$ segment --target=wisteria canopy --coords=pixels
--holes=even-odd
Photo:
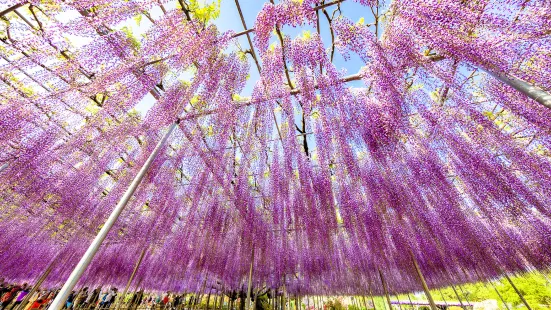
[[[509,273],[548,268],[551,261],[551,101],[547,91],[551,88],[551,2],[543,0],[283,0],[266,2],[247,20],[245,4],[233,3],[236,17],[230,31],[219,30],[220,1],[168,0],[2,0],[0,12],[0,275],[11,281],[36,281],[51,266],[45,285],[54,288],[63,284],[155,148],[161,148],[76,287],[108,285],[125,286],[141,253],[146,253],[130,288],[184,292],[244,290],[252,263],[253,287],[284,288],[290,294],[382,294],[381,273],[391,293],[421,291],[416,263],[430,288],[494,278]],[[130,25],[140,25],[141,34],[133,34]],[[360,64],[352,72],[341,64]],[[352,20],[352,12],[366,18]]]

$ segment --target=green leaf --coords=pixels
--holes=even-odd
[[[120,30],[126,35],[130,42],[132,47],[135,51],[138,51],[140,49],[141,45],[140,41],[134,36],[132,31],[129,27],[125,26]]]
[[[140,26],[143,16],[142,14],[137,14],[139,15],[134,16],[134,20],[135,20],[137,25]]]
[[[219,17],[220,13],[221,0],[215,0],[208,4],[201,5],[200,2],[204,2],[199,0],[190,0],[189,3],[190,3],[189,7],[192,14],[196,19],[200,20],[204,23],[208,22]]]

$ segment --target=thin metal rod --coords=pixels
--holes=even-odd
[[[469,301],[467,296],[463,290],[461,286],[459,286],[459,288],[462,293],[463,298],[464,298],[467,303],[468,306],[472,306]]]
[[[373,309],[375,310],[377,309],[375,303],[375,301],[373,295],[371,291],[371,288],[369,288],[370,299],[371,299],[373,305]]]
[[[8,163],[4,163],[1,167],[0,165],[0,173],[2,172],[9,167],[9,164]]]
[[[17,4],[0,12],[0,17],[2,17],[7,14],[25,5],[27,3],[19,3],[21,4]]]
[[[385,279],[383,275],[383,274],[379,268],[379,273],[380,277],[384,292],[389,308],[389,310],[392,310],[392,306],[388,291]]]
[[[252,57],[255,62],[259,74],[261,74],[261,69],[255,50],[251,37],[249,33],[251,29],[243,31],[246,35],[248,43],[249,43],[251,54]],[[235,0],[235,3],[239,13],[242,24],[245,29],[247,29],[247,25],[239,3],[239,0]]]
[[[500,81],[508,85],[544,106],[551,109],[551,94],[533,85],[513,76],[508,76],[501,74],[490,72],[488,71],[489,74]]]
[[[325,4],[320,5],[313,8],[313,10],[317,10],[316,11],[330,6],[344,2],[346,0],[335,0],[337,1],[332,1]]]
[[[255,31],[254,27],[249,29],[245,30],[234,34],[232,37],[234,38],[250,33]]]
[[[367,303],[364,295],[360,296],[362,297],[362,302],[366,310],[368,309]]]
[[[401,304],[399,298],[397,294],[395,292],[395,296],[397,300],[398,304],[400,310],[402,310]]]
[[[140,170],[119,202],[116,206],[99,232],[67,280],[49,308],[49,310],[58,310],[62,309],[69,295],[92,260],[104,240],[131,198],[165,143],[171,134],[178,125],[180,121],[177,121],[171,125],[166,133],[156,146]]]
[[[417,261],[413,253],[410,250],[410,254],[412,258],[413,263],[420,280],[424,290],[426,296],[429,302],[430,306],[432,310],[437,310],[436,304],[435,303],[430,292],[424,277],[419,266]]]
[[[287,304],[286,292],[285,277],[284,280],[283,285],[282,300],[283,310],[287,310],[288,309]]]
[[[312,10],[317,12],[317,11],[325,8],[331,6],[344,2],[346,0],[335,0],[337,1],[332,1],[312,8]],[[248,34],[255,31],[254,27],[240,32],[236,33],[231,37],[235,38],[244,35]]]
[[[50,263],[45,271],[40,277],[29,292],[24,298],[20,304],[15,308],[15,310],[24,309],[26,305],[32,296],[39,288],[46,279],[51,272],[55,263],[58,261],[58,257],[61,255],[59,253]]]
[[[511,280],[507,274],[504,274],[505,277],[513,288],[517,294],[520,298],[521,300],[528,309],[529,310],[531,310],[531,308],[522,294],[514,284],[512,280]]]
[[[185,117],[181,117],[180,120],[187,120],[194,119],[198,117],[206,116],[218,113],[218,109],[212,109],[201,112],[187,115]],[[276,99],[284,96],[282,95],[277,95],[272,98],[261,99],[243,102],[237,102],[236,108],[241,108],[245,107],[250,106],[257,103]],[[362,79],[362,75],[359,73],[356,74],[347,76],[340,79],[340,82],[348,82]],[[288,94],[295,95],[302,91],[299,89],[295,89],[291,91]],[[317,84],[315,87],[318,88]]]
[[[452,285],[451,284],[452,289],[454,292],[461,305],[461,308],[466,309],[466,308],[463,303],[462,300],[456,290],[454,286]]]
[[[251,256],[251,260],[248,279],[248,284],[246,302],[245,309],[248,310],[250,309],[251,298],[252,292],[252,278],[253,274],[254,258],[254,244],[253,246]]]
[[[511,310],[510,309],[508,305],[505,301],[502,296],[499,292],[495,286],[492,281],[488,281],[493,288],[496,292],[502,302],[507,310]]]
[[[487,70],[485,70],[488,74],[500,81],[508,85],[532,99],[546,107],[551,109],[551,95],[548,91],[542,90],[542,89],[514,76],[497,73]],[[445,57],[438,55],[431,55],[425,57],[432,61],[439,61],[445,59]]]
[[[438,287],[439,294],[440,292],[441,297],[443,300],[446,306],[447,308],[448,306],[448,304],[446,299],[443,294],[441,289],[439,288]]]
[[[361,80],[362,76],[360,73],[355,74],[351,75],[341,78],[340,81],[341,82],[345,83],[353,81]],[[290,94],[295,95],[301,92],[301,90],[299,89],[294,89],[290,91]],[[316,84],[314,86],[315,89],[319,89],[320,85]]]
[[[119,299],[115,308],[115,310],[118,310],[120,307],[120,305],[125,297],[132,282],[141,264],[147,249],[148,248],[144,248],[141,253],[137,262],[130,277],[124,290]]]
[[[413,309],[414,306],[409,293],[407,294],[408,298],[408,299],[410,303],[410,305]]]

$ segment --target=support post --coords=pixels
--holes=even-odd
[[[251,259],[249,273],[248,280],[247,295],[246,299],[245,310],[249,310],[250,309],[252,290],[252,278],[253,274],[254,258],[254,245],[253,243],[251,255]]]
[[[505,301],[502,296],[499,292],[495,286],[492,281],[488,281],[494,289],[499,297],[501,301],[504,305],[507,310],[511,310],[510,309],[508,305]]]
[[[412,301],[409,293],[407,294],[408,298],[408,299],[410,303],[412,309],[415,309],[414,305]]]
[[[410,254],[412,258],[413,263],[420,280],[424,290],[426,296],[429,302],[430,306],[432,310],[437,310],[436,304],[435,303],[430,292],[424,277],[421,271],[417,261],[413,253],[410,250]]]
[[[130,277],[124,290],[116,305],[115,310],[118,310],[120,307],[121,301],[124,299],[127,292],[140,266],[144,256],[146,252],[146,248],[144,248],[141,253],[137,262]]]
[[[546,107],[551,109],[551,94],[518,78],[511,76],[506,76],[502,74],[495,73],[487,71],[491,76],[506,84]]]
[[[395,292],[395,296],[397,300],[399,307],[400,310],[402,310],[401,304],[399,298],[397,294]]]
[[[521,300],[528,309],[528,310],[532,310],[531,308],[522,294],[514,284],[507,274],[504,273],[505,278],[506,278],[517,294],[520,298]]]
[[[386,282],[382,273],[380,269],[378,269],[380,277],[384,292],[389,308],[389,310],[392,310],[391,300],[390,299],[387,287]]]
[[[462,300],[456,290],[454,286],[452,285],[451,284],[452,289],[454,292],[457,298],[461,305],[461,308],[465,310],[466,310],[466,308],[463,303]]]
[[[68,297],[71,292],[99,249],[102,243],[107,236],[110,230],[115,223],[139,185],[168,138],[179,123],[179,120],[170,126],[168,130],[163,137],[157,144],[153,151],[147,159],[142,167],[119,202],[116,206],[99,232],[92,242],[82,258],[74,269],[71,274],[50,306],[48,310],[61,310],[65,304]]]
[[[287,306],[286,290],[285,281],[285,276],[284,279],[283,285],[282,300],[282,304],[283,308],[281,309],[286,310],[288,309]]]
[[[7,167],[8,169],[9,164],[8,163],[4,163],[1,167],[0,165],[0,173],[4,171]]]
[[[463,290],[461,286],[459,286],[459,288],[462,293],[462,295],[466,302],[469,307],[471,307],[472,306],[469,301],[467,296]]]
[[[51,272],[55,263],[56,263],[60,254],[58,254],[50,263],[45,271],[39,278],[27,295],[24,298],[20,304],[14,309],[17,310],[24,309],[26,305],[32,296],[38,289],[42,284]]]
[[[440,288],[438,288],[439,294],[440,292],[441,297],[443,300],[446,306],[447,309],[448,305],[447,301],[444,296]]]
[[[374,299],[371,288],[371,283],[369,282],[368,286],[370,298],[372,302],[373,306],[373,309],[376,310],[376,307]]]

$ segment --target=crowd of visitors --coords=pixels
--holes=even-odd
[[[25,299],[32,289],[27,283],[21,285],[17,284],[9,284],[0,278],[0,310],[20,310],[43,309],[47,309],[58,293],[60,289],[43,289],[37,288],[32,295]],[[117,295],[117,289],[112,287],[102,292],[101,287],[90,291],[86,287],[78,291],[72,291],[64,305],[64,309],[84,309],[88,310],[97,309],[109,309],[116,299]],[[23,300],[25,302],[22,306]]]
[[[43,289],[37,288],[30,296],[26,296],[31,292],[32,288],[26,283],[21,285],[17,284],[9,284],[0,278],[0,310],[34,310],[47,309],[58,293],[60,289]],[[168,292],[163,294],[144,294],[142,290],[136,294],[128,294],[125,298],[121,297],[121,309],[134,309],[158,310],[156,309],[168,310],[181,309],[185,302],[190,303],[195,303],[194,297],[190,297],[186,300],[185,295],[181,295]],[[110,309],[115,303],[119,297],[117,288],[112,287],[104,290],[100,287],[90,290],[87,286],[77,291],[72,291],[68,297],[64,306],[65,310],[74,310],[78,309],[87,310],[99,310]]]

